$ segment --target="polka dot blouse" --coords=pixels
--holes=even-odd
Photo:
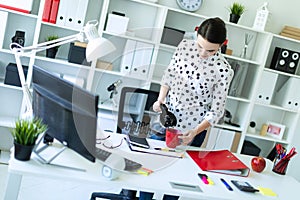
[[[170,63],[163,76],[161,84],[169,86],[169,91],[166,99],[166,103],[170,111],[174,113],[177,118],[177,129],[184,131],[187,131],[194,128],[205,119],[208,120],[211,125],[217,123],[223,114],[230,83],[233,77],[234,73],[226,59],[218,52],[211,56],[205,59],[200,58],[197,46],[197,42],[193,40],[183,40],[179,45],[172,58]]]

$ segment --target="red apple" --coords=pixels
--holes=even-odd
[[[258,172],[262,172],[264,169],[266,165],[266,162],[264,158],[260,156],[256,157],[253,157],[251,161],[251,166],[254,171]]]

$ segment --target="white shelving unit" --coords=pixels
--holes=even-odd
[[[27,65],[34,64],[53,72],[63,75],[73,76],[84,80],[84,87],[100,96],[99,106],[100,110],[99,116],[103,119],[110,114],[116,115],[117,109],[109,99],[110,94],[107,90],[108,86],[120,79],[122,80],[119,90],[124,86],[130,86],[158,90],[161,77],[169,62],[176,47],[160,43],[164,26],[191,32],[204,20],[208,17],[141,0],[90,0],[88,6],[85,22],[95,19],[99,21],[98,30],[101,35],[111,41],[117,47],[116,51],[100,59],[93,61],[90,66],[75,64],[67,61],[69,48],[69,43],[61,46],[55,59],[45,58],[45,52],[41,52],[36,55],[22,58],[22,64]],[[255,30],[251,28],[226,22],[228,33],[228,48],[233,49],[233,55],[224,55],[233,66],[238,66],[241,71],[241,77],[235,92],[231,91],[225,108],[230,111],[233,117],[232,121],[241,127],[237,127],[223,124],[216,127],[242,132],[237,152],[241,152],[244,140],[250,140],[262,149],[261,155],[266,157],[276,142],[289,147],[292,141],[299,118],[299,109],[295,110],[287,109],[281,106],[272,99],[270,104],[264,104],[256,101],[257,91],[261,84],[269,84],[267,80],[262,82],[262,75],[264,71],[278,74],[276,89],[285,81],[291,78],[300,79],[300,70],[294,75],[281,72],[270,69],[270,64],[275,47],[279,46],[298,51],[300,42],[295,40],[265,32]],[[62,37],[76,33],[78,29],[63,26],[42,21],[42,17],[44,5],[44,0],[36,0],[34,4],[31,14],[26,14],[4,9],[0,9],[8,13],[7,27],[5,33],[5,39],[0,50],[1,63],[0,70],[0,91],[1,95],[0,122],[0,127],[7,127],[7,122],[19,116],[22,102],[22,92],[19,87],[10,86],[3,84],[6,71],[5,67],[9,62],[14,62],[14,58],[9,49],[9,45],[16,30],[22,30],[26,32],[25,47],[43,42],[48,34],[55,34]],[[152,52],[151,63],[146,67],[147,71],[146,76],[140,76],[122,73],[121,66],[125,46],[128,39],[152,46]],[[106,30],[106,17],[113,11],[124,13],[129,18],[128,33],[124,35],[115,34]],[[281,140],[259,135],[261,126],[267,121],[272,121],[285,125],[286,129]],[[246,57],[241,58],[245,34],[253,35],[253,39],[248,46]],[[99,60],[112,63],[112,70],[99,69],[95,66]],[[256,133],[248,133],[247,131],[250,121],[256,121]],[[114,116],[105,122],[107,128],[107,122],[111,121],[112,127],[116,124]],[[114,100],[118,101],[119,93],[114,96]],[[29,72],[27,81],[30,82],[31,76]],[[12,93],[16,96],[12,99]]]

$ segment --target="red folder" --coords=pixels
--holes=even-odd
[[[52,5],[52,1],[54,0],[45,0],[44,8],[42,17],[42,21],[47,22],[49,22],[50,14]]]
[[[228,150],[218,150],[216,151],[186,151],[189,155],[194,161],[203,171],[207,171],[220,173],[234,175],[241,176],[245,176],[245,177],[249,175],[250,169],[232,153]]]
[[[49,21],[50,23],[54,23],[55,24],[56,22],[58,10],[59,6],[60,0],[53,0],[51,9]]]

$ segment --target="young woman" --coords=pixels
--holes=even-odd
[[[225,23],[219,18],[211,18],[204,21],[199,27],[197,33],[197,40],[183,40],[179,45],[162,79],[160,93],[158,99],[154,104],[154,111],[160,111],[160,104],[165,103],[170,111],[177,117],[177,129],[181,130],[184,135],[181,137],[183,144],[190,144],[194,146],[201,146],[205,136],[208,127],[218,122],[223,115],[229,86],[234,73],[227,61],[221,54],[219,50],[226,39],[226,30]]]
[[[230,83],[233,77],[234,73],[229,64],[220,52],[220,48],[226,39],[226,30],[225,23],[219,18],[211,18],[204,21],[199,27],[197,33],[197,40],[183,40],[178,46],[162,79],[160,91],[158,99],[153,105],[153,109],[158,112],[160,111],[160,105],[164,103],[168,108],[177,118],[177,124],[175,128],[180,130],[184,135],[180,137],[183,144],[188,145],[196,146],[200,147],[204,140],[207,128],[219,121],[223,114]],[[140,192],[140,200],[151,200],[153,195],[152,193]],[[175,200],[180,198],[176,196],[164,195],[164,200]]]

